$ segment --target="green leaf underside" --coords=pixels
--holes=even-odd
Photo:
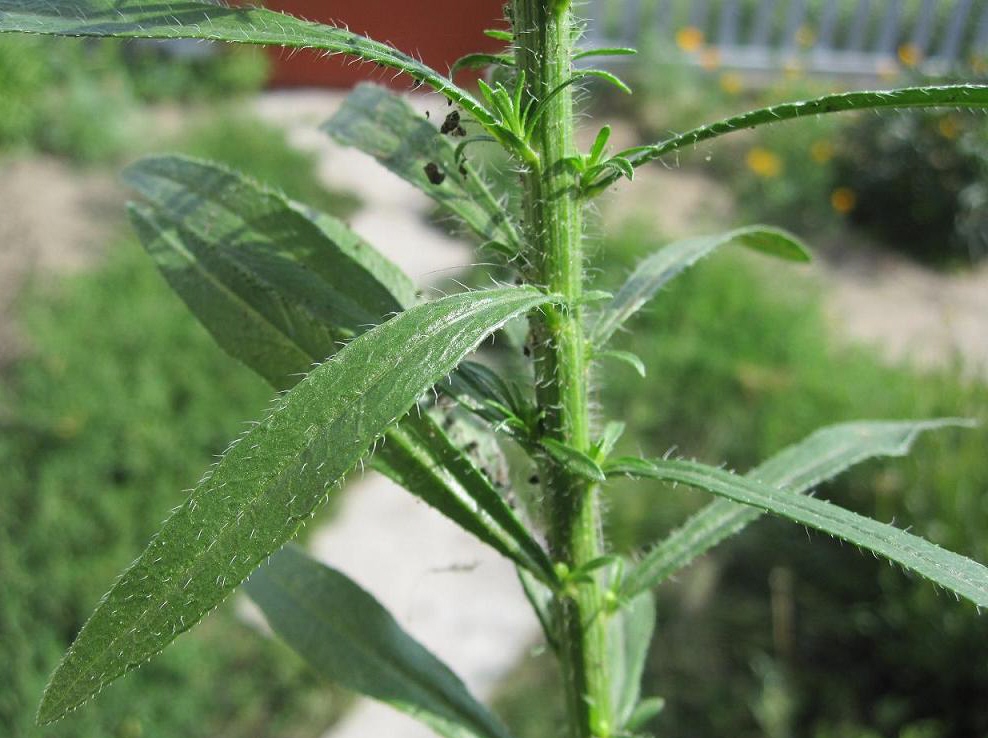
[[[440,133],[435,124],[427,120],[410,106],[403,98],[377,85],[365,83],[357,86],[347,97],[339,110],[322,128],[339,143],[356,148],[373,157],[389,170],[415,186],[458,217],[484,240],[509,244],[515,252],[521,248],[519,236],[489,188],[467,161],[457,161],[456,147],[449,137]],[[441,184],[433,184],[425,172],[425,166],[431,161],[446,175]]]
[[[611,302],[603,307],[591,331],[592,340],[596,346],[603,346],[619,328],[666,284],[680,273],[720,247],[733,242],[757,251],[793,261],[809,261],[808,251],[797,237],[783,230],[766,226],[749,226],[721,234],[680,240],[663,247],[640,263]]]
[[[970,422],[958,419],[941,419],[925,421],[863,421],[844,423],[819,429],[801,441],[788,447],[748,472],[747,477],[794,494],[802,494],[863,461],[878,457],[899,457],[907,455],[918,436],[924,432],[952,427],[969,427]],[[623,582],[622,596],[631,597],[661,583],[725,539],[739,532],[764,514],[763,510],[718,498],[702,508],[645,555]]]
[[[633,165],[637,167],[671,152],[728,134],[767,124],[822,114],[869,109],[950,107],[981,108],[988,107],[988,85],[947,85],[941,86],[904,88],[882,91],[857,91],[823,96],[812,100],[782,104],[752,111],[693,129],[641,150],[629,157]],[[612,172],[595,181],[590,189],[591,195],[607,188],[621,177],[619,173]]]
[[[472,697],[458,677],[422,645],[407,634],[379,602],[342,573],[314,561],[294,546],[288,546],[272,556],[270,562],[253,573],[244,585],[247,592],[260,607],[272,628],[319,674],[350,689],[382,701],[414,717],[448,738],[507,738],[507,732],[497,719]]]
[[[224,349],[250,366],[280,390],[292,386],[314,361],[324,359],[337,351],[340,343],[376,325],[414,299],[414,288],[404,276],[349,230],[327,215],[315,222],[282,197],[266,191],[237,174],[205,163],[169,157],[143,161],[125,171],[125,179],[149,199],[154,207],[130,206],[131,219],[140,239],[173,288],[197,314]]]
[[[423,392],[449,373],[476,345],[505,322],[547,302],[546,296],[533,288],[519,287],[454,295],[410,309],[358,337],[277,400],[270,415],[235,442],[196,487],[190,498],[171,515],[155,538],[106,595],[65,656],[48,685],[38,714],[39,723],[54,721],[98,692],[104,685],[154,655],[223,600],[259,563],[290,538],[386,430],[405,414]]]
[[[816,529],[876,553],[917,573],[979,606],[988,606],[988,568],[975,561],[941,548],[925,540],[894,527],[857,514],[825,501],[779,489],[768,484],[695,462],[658,460],[650,462],[651,469],[635,468],[635,475],[672,482],[679,482],[707,491],[735,502],[755,507]]]
[[[531,571],[540,574],[543,581],[553,583],[556,579],[551,561],[482,471],[457,447],[429,414],[412,412],[402,423],[398,431],[390,433],[387,441],[377,451],[372,465],[401,486],[414,491],[419,497],[508,558]]]
[[[159,157],[141,161],[125,171],[125,179],[162,210],[133,206],[130,214],[142,241],[173,287],[225,349],[280,389],[293,387],[314,363],[338,351],[340,340],[363,332],[383,318],[372,317],[375,312],[396,310],[414,300],[414,286],[403,273],[334,218],[313,213],[225,167],[179,157]],[[535,564],[541,551],[496,493],[492,496],[482,485],[490,483],[480,471],[457,480],[458,472],[474,470],[468,459],[446,439],[402,429],[416,418],[408,417],[387,434],[392,443],[384,443],[371,464],[516,562],[547,574],[552,569],[545,561]],[[494,538],[477,505],[512,531],[513,539],[500,530]],[[457,457],[466,463],[448,464],[455,472],[436,472],[437,460]],[[364,298],[372,303],[370,310],[359,304]]]
[[[642,677],[656,618],[655,602],[651,593],[647,591],[639,594],[617,612],[611,615],[608,625],[608,636],[610,656],[611,702],[618,728],[625,728],[639,702]]]
[[[314,49],[331,54],[343,54],[402,72],[448,97],[485,124],[493,122],[486,110],[477,100],[446,77],[413,57],[390,46],[340,28],[307,21],[282,13],[255,7],[232,7],[202,0],[184,0],[150,3],[142,0],[0,0],[0,32],[10,31],[73,36],[148,38],[189,38],[252,44]]]
[[[162,155],[143,158],[127,167],[122,174],[124,180],[164,214],[220,248],[260,247],[310,270],[333,290],[344,294],[350,303],[359,303],[360,318],[402,309],[417,303],[415,285],[407,275],[338,219],[301,204],[239,172],[217,163],[180,155]],[[326,319],[335,322],[340,319],[330,314]]]
[[[551,438],[545,438],[540,442],[551,458],[571,473],[575,474],[591,481],[604,481],[606,477],[597,462],[586,454],[566,444]]]

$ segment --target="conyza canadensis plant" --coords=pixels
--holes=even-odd
[[[515,275],[503,285],[424,300],[400,270],[340,222],[217,164],[178,156],[147,157],[126,169],[124,178],[142,197],[128,212],[142,243],[165,277],[226,351],[255,370],[279,392],[268,414],[230,446],[107,593],[54,672],[40,704],[39,723],[58,721],[109,683],[154,656],[243,584],[279,636],[326,677],[413,715],[447,738],[508,738],[508,731],[448,668],[401,630],[381,605],[346,576],[285,545],[360,463],[370,464],[513,562],[563,675],[568,737],[603,738],[636,734],[662,703],[638,692],[654,618],[651,591],[700,555],[766,512],[829,534],[887,559],[978,606],[988,606],[988,568],[908,533],[806,494],[818,484],[868,457],[904,455],[918,434],[965,421],[854,422],[821,429],[742,475],[688,460],[615,456],[623,424],[591,417],[593,364],[613,358],[641,365],[636,357],[608,349],[609,339],[672,278],[719,247],[733,243],[796,262],[809,259],[803,244],[782,230],[759,226],[669,243],[644,260],[613,295],[594,288],[584,268],[584,214],[594,198],[651,161],[693,144],[777,121],[847,110],[919,107],[988,107],[988,86],[958,85],[840,94],[753,111],[650,144],[610,153],[606,125],[585,153],[574,142],[574,84],[593,76],[625,89],[617,76],[575,61],[632,50],[577,48],[580,29],[569,0],[511,0],[506,7],[510,31],[489,32],[508,44],[506,53],[464,57],[456,67],[492,66],[496,73],[474,93],[386,43],[258,7],[229,7],[202,0],[0,0],[0,31],[80,36],[201,39],[321,50],[386,67],[449,99],[445,121],[427,121],[398,96],[373,84],[358,86],[324,130],[339,142],[358,148],[422,191],[479,237],[487,259],[497,259]],[[601,499],[615,475],[678,483],[676,495],[704,489],[718,498],[633,562],[614,555],[601,535]],[[450,426],[470,422],[475,432],[516,446],[536,468],[540,492],[534,509],[518,509]],[[528,373],[509,377],[468,358],[477,345],[514,319],[527,319]],[[520,171],[523,192],[516,210],[471,162],[474,145],[500,146]]]

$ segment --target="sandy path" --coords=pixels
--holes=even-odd
[[[90,264],[106,245],[106,239],[118,233],[123,217],[122,204],[124,197],[111,175],[103,172],[89,173],[75,170],[54,158],[39,157],[0,161],[0,367],[24,348],[24,337],[17,332],[12,313],[18,292],[28,278],[43,279],[75,271]]]

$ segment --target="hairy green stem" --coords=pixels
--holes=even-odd
[[[575,153],[572,87],[568,85],[549,99],[550,94],[571,77],[575,30],[568,4],[546,0],[515,0],[512,5],[517,68],[524,71],[534,100],[547,102],[534,130],[530,144],[540,157],[541,166],[524,174],[524,209],[527,256],[537,277],[549,292],[563,295],[565,304],[549,307],[531,319],[538,399],[543,415],[543,434],[587,453],[590,449],[589,368],[581,302],[583,291],[582,204],[574,174],[560,162]],[[555,620],[573,738],[605,737],[613,730],[607,669],[606,617],[602,614],[602,588],[595,583],[579,585],[575,591],[556,598]],[[544,469],[549,545],[554,559],[572,570],[600,555],[602,547],[597,486],[557,465],[547,462]]]

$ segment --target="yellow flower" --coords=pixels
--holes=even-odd
[[[816,42],[816,35],[812,28],[806,25],[800,26],[795,35],[795,38],[798,44],[803,48],[809,48]]]
[[[829,141],[821,139],[814,142],[810,148],[810,155],[813,161],[818,164],[824,164],[828,162],[833,158],[834,152],[834,145]]]
[[[678,30],[675,37],[678,47],[682,50],[688,52],[694,52],[700,49],[704,43],[704,34],[699,28],[692,26],[687,26]]]
[[[900,46],[897,51],[898,58],[902,65],[908,68],[912,68],[918,65],[922,59],[922,52],[915,44],[907,43]]]
[[[955,140],[959,132],[959,127],[956,119],[951,116],[945,116],[938,121],[938,130],[941,136],[948,140]]]
[[[743,91],[744,87],[743,79],[740,74],[731,72],[722,74],[719,80],[719,85],[724,92],[730,95],[738,95]]]
[[[746,157],[746,165],[752,172],[761,177],[766,178],[773,178],[778,176],[782,173],[783,165],[781,159],[774,153],[761,147],[755,147],[750,150]]]
[[[852,189],[845,187],[839,187],[832,192],[831,197],[831,204],[834,210],[843,215],[850,213],[855,208],[857,201],[856,193]]]

